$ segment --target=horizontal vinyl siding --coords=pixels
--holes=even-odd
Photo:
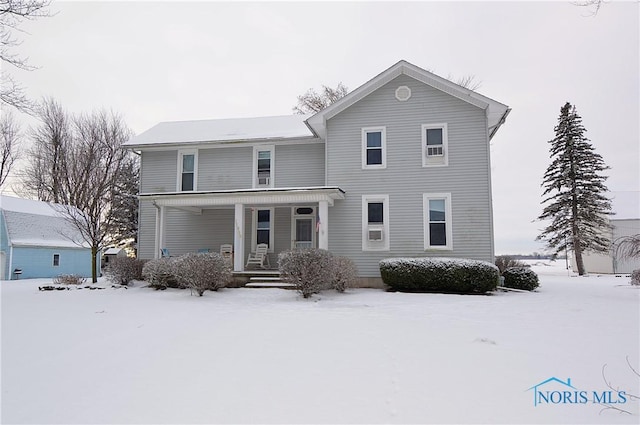
[[[139,204],[139,215],[138,238],[138,246],[137,255],[139,259],[153,259],[155,255],[155,232],[156,208],[149,202],[141,201]]]
[[[329,248],[334,253],[351,257],[356,262],[361,276],[379,276],[378,261],[384,258],[399,256],[448,256],[492,260],[492,234],[488,148],[485,112],[465,102],[434,89],[406,76],[400,76],[327,122],[327,185],[341,187],[346,193],[346,199],[339,201],[330,210]],[[423,193],[452,193],[453,251],[424,252]],[[362,252],[362,195],[389,195],[390,252]],[[448,123],[448,167],[422,168],[421,124],[434,124]],[[361,128],[386,126],[386,170],[361,170],[362,145]],[[407,102],[400,102],[395,99],[395,89],[402,85],[409,86],[413,94]]]
[[[172,150],[168,151],[143,151],[141,154],[141,183],[140,187],[141,193],[150,193],[175,192],[177,183],[177,150]]]
[[[250,146],[243,147],[208,149],[200,149],[198,155],[198,184],[197,190],[202,191],[243,189],[252,187],[252,168],[253,148]]]
[[[51,278],[63,274],[75,274],[84,277],[91,277],[91,253],[90,249],[48,248],[26,247],[13,247],[13,260],[12,269],[22,269],[21,279],[44,278]],[[54,254],[59,254],[59,266],[53,266],[53,258]]]
[[[324,186],[325,182],[325,159],[324,144],[320,143],[314,143],[312,144],[277,145],[275,152],[275,183],[276,187],[297,187]]]
[[[8,244],[8,236],[6,230],[6,226],[4,220],[4,212],[0,209],[0,252],[4,253],[3,261],[0,265],[3,268],[0,271],[0,280],[4,279],[9,280],[9,276],[10,248]]]
[[[225,209],[209,209],[203,210],[201,215],[167,207],[166,213],[165,246],[172,256],[177,256],[190,252],[196,252],[200,249],[208,249],[212,252],[219,252],[221,244],[233,244],[234,236],[234,212],[233,208]]]

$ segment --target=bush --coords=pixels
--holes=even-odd
[[[631,274],[631,285],[640,285],[640,269],[635,269],[637,270],[633,270]]]
[[[54,284],[73,285],[78,285],[82,284],[86,282],[86,278],[73,274],[63,274],[55,277],[53,281]]]
[[[531,291],[535,289],[539,286],[539,282],[537,274],[529,268],[523,267],[510,267],[503,272],[504,282],[505,287],[523,290]]]
[[[306,298],[323,290],[331,287],[333,271],[332,270],[332,256],[328,251],[321,249],[298,249],[281,252],[278,257],[279,270],[282,280],[295,286],[298,291]]]
[[[344,257],[332,257],[332,287],[339,292],[344,292],[346,288],[353,287],[358,276],[356,267],[354,263],[350,258]]]
[[[206,290],[215,291],[222,287],[226,286],[231,277],[231,269],[229,263],[219,253],[189,253],[176,258],[173,264],[173,274],[177,279],[181,286],[190,288],[193,294],[193,290],[201,297]]]
[[[497,256],[495,259],[495,264],[498,268],[501,275],[506,269],[513,267],[528,267],[527,264],[519,260],[512,258],[514,257],[503,255],[505,256]]]
[[[383,281],[393,290],[407,292],[475,293],[483,293],[497,289],[499,277],[499,272],[496,266],[488,262],[476,260],[445,258],[393,258],[380,261],[380,270]]]
[[[168,287],[180,288],[179,284],[174,273],[174,258],[163,257],[158,259],[151,260],[145,263],[142,269],[142,276],[144,280],[148,282],[151,287],[158,289],[165,289]]]
[[[132,280],[143,280],[142,272],[145,261],[129,257],[116,257],[111,260],[105,270],[105,274],[108,280],[113,283],[127,286]]]

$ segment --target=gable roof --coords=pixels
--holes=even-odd
[[[56,209],[57,204],[0,195],[0,213],[3,214],[10,244],[18,246],[73,248],[88,248],[87,244],[83,241],[78,230],[65,219]]]
[[[508,106],[461,86],[405,61],[403,59],[331,105],[308,118],[307,123],[315,133],[324,139],[326,135],[326,121],[338,114],[384,85],[401,75],[406,75],[430,86],[460,99],[486,111],[488,120],[489,139],[491,139],[505,119],[510,111]]]
[[[249,140],[264,140],[290,138],[303,138],[314,137],[314,135],[306,125],[305,121],[308,115],[287,115],[283,116],[202,120],[162,122],[124,143],[125,147],[133,148],[154,145],[187,144],[242,141]]]

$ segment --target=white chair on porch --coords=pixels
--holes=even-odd
[[[220,247],[220,253],[225,260],[231,264],[233,264],[233,245],[231,244],[222,244]]]
[[[265,269],[270,268],[268,253],[268,244],[257,244],[255,253],[250,253],[245,267],[256,266]]]

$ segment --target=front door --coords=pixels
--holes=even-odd
[[[292,213],[293,218],[292,223],[292,233],[293,237],[292,244],[292,248],[315,248],[315,208],[309,207],[294,207]]]

